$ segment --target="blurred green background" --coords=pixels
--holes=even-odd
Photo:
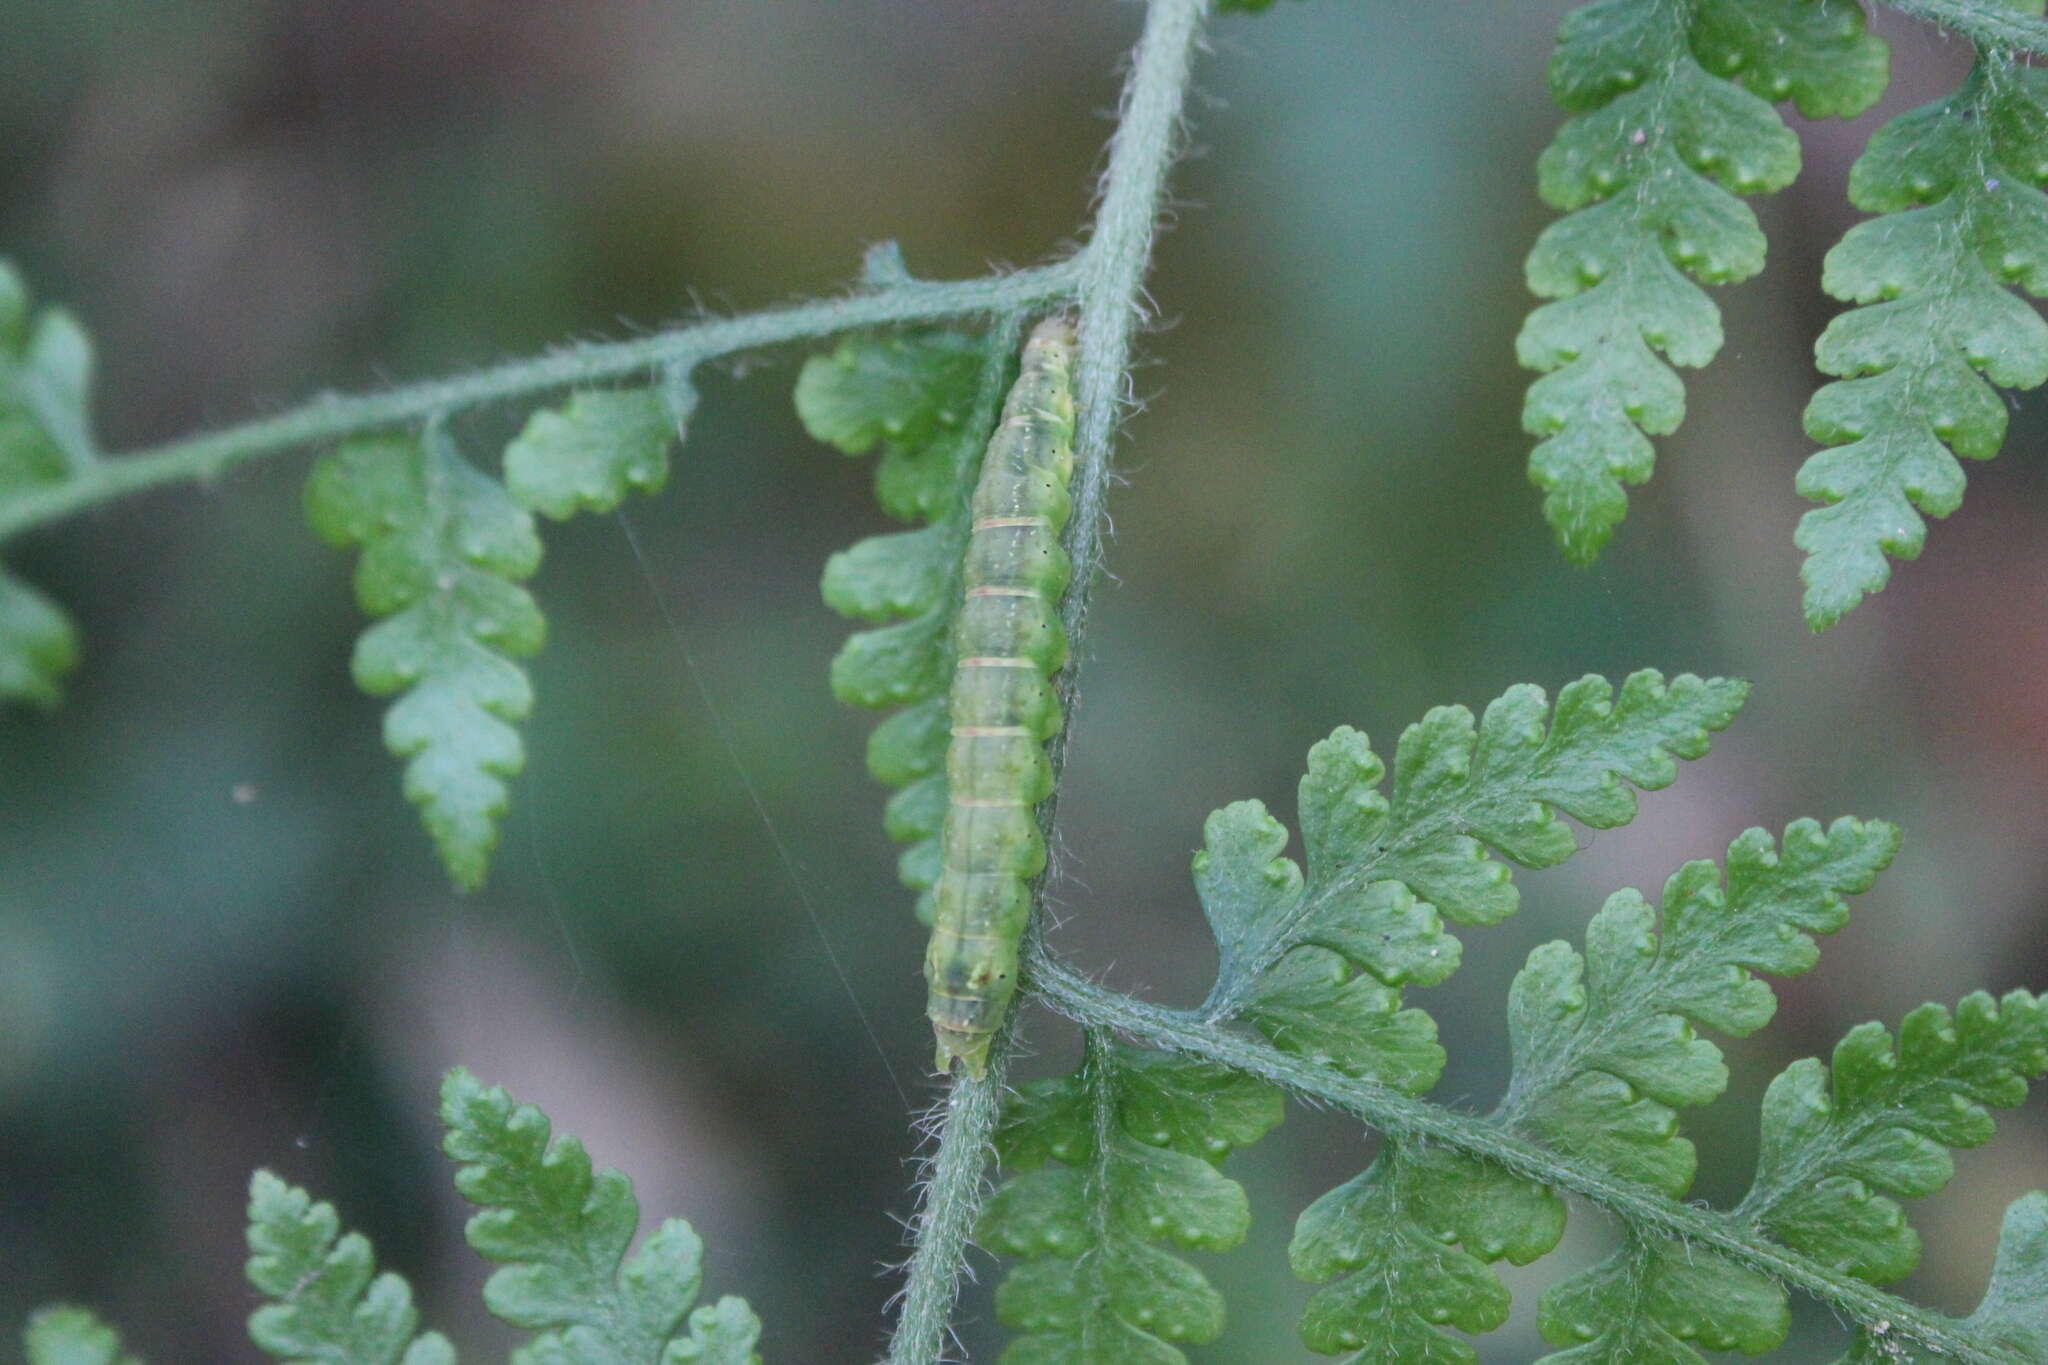
[[[9,546],[9,562],[74,609],[89,653],[61,713],[0,719],[0,1322],[58,1295],[95,1303],[156,1362],[249,1360],[239,1210],[249,1169],[265,1164],[322,1194],[420,1286],[431,1319],[488,1360],[508,1335],[484,1319],[431,1115],[438,1074],[458,1061],[544,1107],[638,1183],[649,1213],[688,1215],[710,1241],[710,1287],[754,1299],[773,1361],[858,1361],[878,1344],[928,1077],[920,946],[860,754],[871,720],[829,699],[825,665],[847,630],[816,598],[825,555],[881,527],[862,465],[807,442],[786,401],[799,353],[721,368],[663,497],[549,531],[537,592],[552,621],[524,773],[488,890],[450,894],[378,741],[380,706],[350,688],[350,560],[317,544],[297,514],[303,456],[109,507]],[[1725,1200],[1745,1183],[1763,1081],[1856,1023],[1980,987],[2048,986],[2048,503],[2042,402],[2022,400],[2006,450],[1893,587],[1818,640],[1799,623],[1793,526],[1822,254],[1848,224],[1846,165],[1877,120],[1952,83],[1964,54],[1893,15],[1894,94],[1854,125],[1806,126],[1807,174],[1762,208],[1773,257],[1762,279],[1720,294],[1731,338],[1602,564],[1577,572],[1553,550],[1522,472],[1521,259],[1548,215],[1533,197],[1533,159],[1558,122],[1542,73],[1563,3],[1430,5],[1314,0],[1218,24],[1153,290],[1165,326],[1147,337],[1079,716],[1067,791],[1059,947],[1128,989],[1190,1003],[1214,965],[1185,869],[1209,808],[1256,794],[1286,817],[1306,745],[1341,722],[1387,741],[1430,705],[1648,665],[1753,678],[1754,701],[1710,756],[1563,870],[1523,877],[1525,912],[1470,936],[1462,974],[1429,994],[1454,1059],[1439,1095],[1489,1106],[1504,1080],[1504,987],[1530,946],[1579,930],[1610,889],[1648,887],[1752,825],[1853,812],[1902,822],[1906,851],[1764,1036],[1739,1045],[1731,1095],[1686,1123],[1705,1156],[1698,1194]],[[0,1],[0,239],[44,297],[74,305],[102,345],[101,430],[121,450],[278,409],[325,387],[357,389],[840,286],[867,244],[894,237],[922,275],[1044,259],[1083,223],[1137,5],[1091,0],[982,4],[905,0]],[[1231,1296],[1232,1329],[1200,1362],[1304,1361],[1283,1250],[1297,1210],[1370,1156],[1356,1125],[1300,1110],[1232,1167],[1252,1187],[1256,1228],[1242,1253],[1203,1261]],[[2048,1108],[2038,1100],[1915,1214],[1929,1251],[1908,1291],[1953,1311],[1975,1302],[2003,1203],[2048,1181]],[[1514,1323],[1483,1346],[1489,1363],[1536,1355],[1531,1287],[1603,1248],[1612,1230],[1582,1211],[1559,1257],[1517,1273]],[[995,1357],[986,1262],[961,1332],[977,1361]],[[459,423],[471,452],[487,460],[524,414],[497,411]],[[1040,1017],[1026,1074],[1070,1066],[1072,1036]],[[1835,1324],[1807,1311],[1788,1359],[1832,1359]]]

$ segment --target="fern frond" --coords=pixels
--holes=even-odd
[[[1880,129],[1851,170],[1850,199],[1859,208],[1882,216],[1853,227],[1826,257],[1823,285],[1831,295],[1859,306],[1834,318],[1815,346],[1819,369],[1841,378],[1817,391],[1804,414],[1807,434],[1831,448],[1811,456],[1798,474],[1798,491],[1823,506],[1803,515],[1795,541],[1808,554],[1803,567],[1806,619],[1815,630],[1829,627],[1890,578],[1888,558],[1915,559],[1925,544],[1925,516],[1944,517],[1960,506],[1965,480],[1958,458],[1990,459],[2003,443],[2008,413],[1994,386],[2026,389],[2048,380],[2048,325],[2006,286],[2048,297],[2048,201],[2038,188],[2048,181],[2048,72],[2016,64],[2007,52],[1984,53],[1960,89],[1944,100],[1901,115]],[[2041,0],[2027,0],[2016,7],[2038,16]]]
[[[483,1208],[467,1223],[467,1241],[480,1255],[505,1264],[485,1283],[485,1304],[498,1318],[541,1333],[514,1355],[515,1365],[578,1365],[582,1362],[659,1362],[663,1365],[760,1365],[754,1350],[761,1326],[744,1301],[730,1296],[692,1311],[700,1292],[702,1243],[685,1221],[664,1221],[629,1258],[626,1254],[638,1228],[638,1209],[629,1180],[614,1171],[594,1172],[582,1145],[569,1135],[552,1140],[547,1116],[458,1069],[449,1074],[441,1091],[446,1153],[463,1164],[455,1179],[459,1193]]]
[[[30,1317],[23,1337],[28,1365],[143,1365],[138,1358],[124,1351],[119,1333],[87,1309],[66,1305],[55,1305],[38,1310]]]
[[[251,1314],[250,1337],[265,1353],[293,1365],[453,1365],[456,1353],[439,1333],[416,1334],[419,1318],[407,1283],[395,1273],[377,1274],[370,1243],[358,1233],[343,1233],[335,1209],[266,1171],[257,1171],[250,1185],[247,1278],[271,1302]]]
[[[505,485],[521,505],[559,521],[582,511],[605,512],[615,510],[631,492],[657,493],[668,480],[671,446],[682,433],[694,408],[694,393],[685,380],[663,392],[652,389],[587,390],[574,394],[561,408],[536,411],[504,452]]]
[[[1886,85],[1889,53],[1882,41],[1866,33],[1859,7],[1827,0],[1597,0],[1567,17],[1549,70],[1556,101],[1574,114],[1539,160],[1539,193],[1567,215],[1542,233],[1526,264],[1529,288],[1548,302],[1531,313],[1516,344],[1521,364],[1544,373],[1527,393],[1523,427],[1541,440],[1530,457],[1529,476],[1545,492],[1544,512],[1569,557],[1589,563],[1627,512],[1625,485],[1644,483],[1655,461],[1650,436],[1672,433],[1684,418],[1684,388],[1672,366],[1702,367],[1717,353],[1723,340],[1718,310],[1700,285],[1739,282],[1762,269],[1766,245],[1753,213],[1739,196],[1776,192],[1795,179],[1800,162],[1798,141],[1770,105],[1789,98],[1807,115],[1854,115],[1874,103]]]
[[[1194,1267],[1166,1247],[1224,1252],[1243,1240],[1251,1217],[1245,1191],[1216,1168],[1232,1149],[1254,1142],[1279,1123],[1284,1114],[1277,1090],[1223,1068],[1119,1045],[1091,1030],[1082,1066],[1074,1075],[1025,1085],[1011,1102],[997,1141],[1004,1168],[1014,1173],[984,1210],[979,1235],[991,1249],[1026,1260],[997,1290],[997,1315],[1022,1333],[1001,1356],[1005,1365],[1183,1365],[1177,1344],[1213,1341],[1224,1328],[1221,1296]]]
[[[545,639],[544,618],[520,583],[537,568],[542,550],[530,516],[501,485],[465,462],[438,425],[421,437],[389,436],[351,441],[320,460],[310,474],[305,497],[306,514],[315,531],[336,547],[361,546],[354,587],[364,613],[380,620],[360,637],[352,659],[355,681],[370,696],[404,694],[385,715],[384,738],[391,752],[406,759],[405,786],[456,885],[468,891],[482,885],[508,795],[504,781],[522,768],[525,752],[515,725],[529,713],[533,699],[527,675],[513,660],[536,653]]]
[[[77,320],[60,308],[32,311],[30,295],[15,268],[0,259],[0,503],[19,492],[63,481],[98,459],[87,412],[94,357],[89,339]],[[61,700],[60,683],[77,662],[76,631],[65,613],[43,594],[0,568],[0,702],[21,702],[49,709]]]
[[[918,530],[871,537],[830,557],[822,581],[823,598],[833,610],[855,620],[892,623],[852,635],[831,665],[832,688],[842,702],[872,708],[903,707],[873,731],[866,756],[873,777],[895,790],[885,812],[885,827],[892,840],[909,845],[898,862],[903,883],[918,893],[917,916],[929,924],[940,859],[938,839],[947,806],[947,693],[954,671],[952,632],[961,599],[962,562],[969,536],[968,504],[1011,367],[1016,328],[1005,325],[982,337],[941,330],[847,338],[833,352],[808,359],[795,388],[795,408],[811,436],[853,456],[880,450],[875,489],[885,512],[901,520],[926,523]]]
[[[1445,1060],[1427,1014],[1400,1006],[1400,987],[1442,981],[1459,957],[1440,920],[1491,923],[1515,909],[1515,891],[1496,852],[1530,867],[1562,862],[1577,847],[1559,811],[1599,827],[1622,824],[1635,813],[1628,781],[1654,789],[1674,780],[1677,757],[1698,757],[1744,701],[1742,684],[1635,674],[1612,704],[1607,683],[1591,677],[1563,690],[1553,717],[1536,688],[1512,689],[1476,725],[1469,712],[1443,707],[1402,736],[1390,798],[1379,791],[1384,768],[1358,733],[1343,729],[1313,749],[1299,799],[1308,874],[1282,856],[1287,832],[1254,801],[1212,815],[1194,873],[1223,963],[1203,1017],[1254,1023],[1280,1048],[1401,1093],[1433,1087]],[[1827,831],[1808,821],[1788,829],[1783,853],[1759,830],[1732,846],[1726,887],[1713,863],[1691,863],[1669,882],[1661,915],[1633,891],[1615,895],[1591,926],[1585,958],[1562,943],[1537,950],[1510,1001],[1517,1068],[1494,1122],[1606,1177],[1677,1196],[1691,1183],[1694,1152],[1677,1134],[1674,1108],[1716,1098],[1728,1078],[1717,1049],[1692,1033],[1695,1022],[1743,1035],[1767,1023],[1776,1000],[1751,971],[1796,975],[1816,960],[1809,934],[1835,931],[1847,917],[1842,897],[1866,888],[1897,847],[1891,827],[1843,820]],[[1303,1212],[1289,1253],[1299,1274],[1320,1285],[1303,1318],[1303,1338],[1315,1350],[1376,1362],[1473,1362],[1474,1352],[1439,1327],[1485,1332],[1505,1322],[1509,1299],[1489,1263],[1531,1261],[1556,1245],[1565,1207],[1545,1186],[1473,1155],[1389,1134],[1377,1163]],[[1781,1329],[1783,1291],[1745,1268],[1704,1258],[1684,1263],[1697,1282],[1750,1291],[1713,1330],[1680,1321],[1685,1334],[1751,1346]],[[1661,1331],[1656,1310],[1647,1307],[1631,1323]]]

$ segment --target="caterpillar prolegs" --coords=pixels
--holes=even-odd
[[[949,698],[948,807],[941,836],[942,865],[925,968],[940,1071],[959,1063],[972,1077],[984,1075],[988,1048],[1016,990],[1020,941],[1032,906],[1029,884],[1045,867],[1046,851],[1034,808],[1051,793],[1053,777],[1045,746],[1063,722],[1052,680],[1067,659],[1058,607],[1071,570],[1059,537],[1071,510],[1067,487],[1073,460],[1074,412],[1070,378],[1075,339],[1071,322],[1055,317],[1038,324],[1024,346],[1019,377],[1008,395],[975,489],[964,569],[964,600],[955,633],[956,669]]]

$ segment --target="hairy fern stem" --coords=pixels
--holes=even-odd
[[[1065,630],[1076,656],[1100,559],[1112,442],[1127,396],[1132,336],[1145,311],[1143,288],[1162,205],[1166,174],[1178,151],[1193,59],[1213,0],[1151,0],[1145,30],[1136,48],[1102,182],[1098,212],[1087,246],[1079,256],[1076,461],[1071,487],[1074,505],[1069,540],[1073,563],[1072,587],[1063,606]],[[1075,667],[1070,665],[1065,686],[1072,691]]]
[[[659,370],[687,370],[722,356],[869,327],[1011,313],[1057,305],[1074,297],[1090,272],[1089,250],[1058,263],[965,281],[897,283],[838,299],[817,301],[695,323],[626,341],[579,344],[466,374],[360,395],[327,394],[281,414],[126,455],[103,458],[60,482],[23,490],[0,505],[0,540],[120,497],[171,484],[212,479],[237,466],[363,432],[400,427],[482,404]]]
[[[936,1149],[925,1165],[920,1182],[918,1212],[913,1222],[913,1251],[908,1261],[899,1315],[889,1346],[888,1365],[914,1365],[941,1360],[949,1335],[950,1321],[973,1227],[987,1192],[986,1165],[1000,1113],[1008,1028],[991,1051],[989,1069],[983,1077],[962,1077],[930,1116],[937,1138]]]

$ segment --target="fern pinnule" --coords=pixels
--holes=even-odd
[[[667,483],[671,451],[694,409],[695,398],[684,373],[662,390],[650,388],[584,390],[574,394],[561,407],[536,411],[504,452],[505,483],[514,498],[526,507],[559,521],[581,512],[614,511],[631,492],[656,493]]]
[[[1564,1203],[1544,1186],[1467,1155],[1422,1143],[1388,1141],[1367,1171],[1321,1196],[1300,1214],[1288,1252],[1295,1274],[1320,1286],[1311,1296],[1300,1323],[1303,1342],[1323,1354],[1354,1353],[1361,1365],[1471,1365],[1478,1357],[1470,1347],[1437,1329],[1447,1325],[1475,1335],[1495,1330],[1508,1319],[1510,1296],[1489,1264],[1502,1259],[1524,1265],[1554,1248],[1565,1229]]]
[[[11,263],[0,259],[0,490],[61,479],[97,462],[99,456],[90,421],[89,400],[94,368],[93,343],[70,312],[56,306],[33,310],[27,288]]]
[[[1762,269],[1766,245],[1753,213],[1740,197],[1783,189],[1800,169],[1799,143],[1770,105],[1789,98],[1808,116],[1859,114],[1883,93],[1889,68],[1886,45],[1866,32],[1859,7],[1825,0],[1597,0],[1566,17],[1549,70],[1555,99],[1574,115],[1539,160],[1539,190],[1545,201],[1568,214],[1543,232],[1527,262],[1528,285],[1545,303],[1530,315],[1516,345],[1521,364],[1544,373],[1528,391],[1523,427],[1541,440],[1530,456],[1529,477],[1545,492],[1544,512],[1569,557],[1588,563],[1607,542],[1626,511],[1625,486],[1647,481],[1655,458],[1649,437],[1670,434],[1684,418],[1684,387],[1671,366],[1698,367],[1711,361],[1723,342],[1718,311],[1700,285],[1738,283]]]
[[[1966,478],[1957,457],[1987,460],[2000,450],[2007,424],[2007,408],[1994,387],[2032,389],[2048,379],[2048,326],[2008,286],[2048,298],[2048,108],[2048,72],[2015,63],[2008,52],[1988,52],[1952,96],[1894,118],[1877,132],[1851,171],[1849,197],[1858,208],[1881,216],[1853,227],[1827,255],[1822,285],[1831,295],[1859,306],[1834,318],[1815,346],[1818,367],[1839,379],[1818,390],[1805,411],[1806,434],[1829,447],[1810,457],[1798,474],[1798,492],[1823,505],[1803,515],[1795,539],[1804,552],[1805,615],[1814,630],[1829,627],[1890,578],[1888,557],[1912,561],[1925,545],[1925,517],[1945,517],[1960,505]],[[2019,7],[2038,16],[2040,0]]]
[[[2048,1005],[2024,990],[1997,999],[1981,992],[1962,999],[1954,1010],[1928,1003],[1906,1015],[1896,1038],[1881,1024],[1869,1023],[1852,1030],[1835,1048],[1830,1065],[1811,1058],[1795,1063],[1773,1081],[1763,1103],[1761,1147],[1755,1181],[1736,1212],[1776,1240],[1873,1283],[1889,1283],[1909,1273],[1918,1263],[1921,1243],[1893,1196],[1920,1197],[1942,1189],[1954,1172],[1950,1147],[1975,1147],[1990,1139],[1995,1126],[1987,1108],[2011,1108],[2026,1100],[2029,1079],[2048,1071]]]
[[[1693,1034],[1694,1023],[1741,1037],[1762,1027],[1776,1011],[1775,995],[1752,971],[1792,977],[1811,969],[1818,956],[1811,934],[1834,933],[1848,920],[1844,896],[1867,890],[1898,848],[1896,828],[1844,818],[1825,829],[1809,819],[1789,826],[1779,847],[1761,830],[1747,831],[1729,849],[1726,885],[1712,862],[1689,863],[1668,880],[1660,911],[1631,890],[1613,895],[1588,928],[1584,958],[1561,942],[1538,948],[1516,980],[1509,1005],[1516,1066],[1496,1119],[1571,1159],[1677,1198],[1690,1187],[1696,1161],[1692,1143],[1677,1134],[1676,1109],[1710,1104],[1726,1088],[1728,1073],[1717,1047]],[[1548,1291],[1542,1323],[1553,1344],[1579,1344],[1560,1361],[1695,1360],[1687,1341],[1754,1354],[1777,1345],[1790,1325],[1784,1291],[1775,1281],[1718,1256],[1632,1231],[1620,1253]]]
[[[1896,852],[1899,832],[1887,824],[1842,819],[1826,830],[1810,819],[1788,827],[1780,849],[1762,829],[1748,831],[1730,846],[1726,886],[1716,865],[1702,860],[1683,866],[1666,884],[1661,911],[1632,889],[1614,894],[1588,926],[1584,956],[1561,941],[1537,948],[1515,980],[1508,1005],[1515,1066],[1499,1119],[1572,1157],[1595,1162],[1610,1173],[1676,1197],[1690,1187],[1695,1161],[1691,1143],[1676,1135],[1673,1108],[1708,1104],[1726,1088],[1728,1073],[1717,1047],[1693,1034],[1694,1023],[1741,1037],[1765,1025],[1776,1010],[1775,995],[1752,970],[1793,977],[1811,969],[1819,956],[1810,935],[1836,932],[1848,919],[1843,896],[1866,890]]]
[[[456,1353],[439,1333],[417,1333],[418,1315],[409,1286],[396,1273],[376,1273],[371,1245],[360,1233],[344,1232],[332,1205],[318,1201],[267,1171],[257,1171],[250,1184],[247,1276],[253,1286],[272,1301],[251,1314],[248,1330],[253,1341],[269,1355],[293,1365],[342,1360],[349,1365],[453,1365]]]
[[[1081,1068],[1071,1075],[1021,1086],[1005,1115],[997,1146],[1009,1176],[980,1219],[980,1238],[995,1251],[1023,1259],[997,1290],[1000,1320],[1022,1332],[1001,1357],[1005,1365],[1183,1365],[1179,1345],[1212,1342],[1224,1329],[1224,1301],[1198,1270],[1168,1249],[1224,1251],[1243,1241],[1251,1217],[1245,1191],[1216,1168],[1231,1150],[1257,1140],[1282,1120],[1280,1092],[1224,1068],[1166,1054],[1131,1049],[1091,1030]]]
[[[48,710],[62,701],[61,681],[76,667],[79,651],[76,628],[62,608],[39,590],[0,567],[0,702],[21,702]]]
[[[444,428],[434,424],[423,436],[395,435],[352,440],[318,461],[308,477],[304,509],[314,529],[333,545],[361,547],[354,585],[361,609],[378,621],[359,638],[351,666],[359,687],[373,696],[402,694],[385,715],[386,747],[406,760],[405,786],[457,887],[470,891],[482,885],[508,798],[506,780],[524,767],[524,746],[515,727],[532,709],[531,684],[515,660],[538,652],[545,638],[545,620],[520,582],[536,571],[542,550],[530,515],[494,480],[463,460]]]
[[[1633,819],[1637,805],[1630,785],[1654,791],[1676,779],[1678,761],[1706,754],[1712,734],[1730,724],[1748,694],[1744,682],[1639,671],[1618,689],[1592,674],[1561,689],[1553,708],[1540,688],[1518,685],[1489,705],[1480,719],[1461,706],[1438,707],[1402,733],[1395,750],[1390,793],[1379,791],[1388,770],[1359,731],[1343,726],[1312,748],[1299,796],[1308,875],[1279,855],[1287,834],[1258,801],[1237,803],[1209,817],[1207,849],[1195,859],[1195,878],[1221,957],[1217,980],[1203,1009],[1212,1018],[1236,1017],[1260,992],[1262,976],[1297,946],[1311,945],[1342,954],[1389,986],[1438,983],[1456,969],[1460,948],[1441,921],[1483,926],[1508,917],[1520,902],[1503,858],[1530,868],[1556,866],[1576,852],[1579,843],[1560,813],[1594,828],[1613,828]]]
[[[1622,1248],[1604,1260],[1546,1289],[1540,1302],[1538,1326],[1547,1342],[1566,1349],[1541,1357],[1541,1365],[1707,1365],[1695,1347],[1755,1356],[1775,1349],[1785,1340],[1791,1325],[1789,1299],[1777,1281],[1713,1252],[1630,1230],[1624,1233]]]
[[[627,1257],[638,1228],[638,1208],[629,1180],[614,1171],[593,1171],[589,1157],[575,1137],[552,1138],[547,1116],[457,1068],[448,1075],[441,1090],[446,1154],[463,1163],[456,1176],[457,1190],[482,1209],[469,1220],[465,1235],[476,1252],[502,1264],[485,1285],[485,1302],[495,1316],[540,1333],[514,1357],[525,1365],[568,1365],[588,1361],[659,1361],[669,1365],[760,1365],[754,1349],[761,1325],[744,1301],[730,1297],[692,1311],[701,1287],[702,1242],[685,1221],[667,1219]]]

